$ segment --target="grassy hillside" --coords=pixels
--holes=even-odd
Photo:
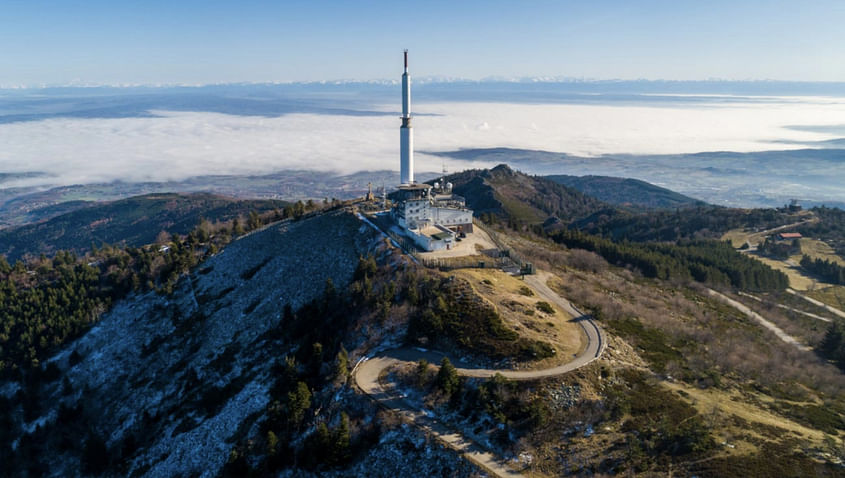
[[[574,189],[605,202],[618,205],[642,207],[660,209],[692,206],[703,202],[681,194],[637,179],[602,176],[585,176],[551,175],[546,178]]]
[[[576,190],[542,177],[530,176],[514,170],[503,164],[489,170],[469,170],[449,176],[447,179],[454,184],[454,192],[467,198],[467,205],[475,211],[476,215],[491,215],[503,220],[529,225],[542,223],[552,216],[567,222],[590,215],[608,207],[605,203],[583,194]]]
[[[206,193],[182,194],[167,193],[146,195],[105,203],[99,203],[55,217],[42,223],[27,225],[0,231],[0,254],[4,254],[10,262],[27,254],[38,255],[43,253],[49,255],[58,250],[85,251],[93,245],[124,243],[133,247],[154,242],[160,232],[187,234],[204,218],[210,221],[222,221],[246,215],[251,211],[262,212],[283,208],[287,203],[275,200],[238,200]]]
[[[639,242],[652,241],[676,241],[680,239],[717,238],[726,231],[740,227],[767,229],[807,218],[784,209],[740,209],[708,205],[701,202],[643,182],[621,178],[594,177],[576,178],[583,184],[592,184],[591,188],[614,190],[601,193],[602,198],[596,198],[575,188],[560,183],[565,176],[533,176],[522,173],[503,164],[488,170],[468,170],[446,177],[447,181],[452,182],[456,193],[466,198],[467,204],[480,218],[516,225],[543,225],[547,230],[568,227],[614,239]],[[652,207],[648,205],[676,204],[670,207]],[[638,207],[621,207],[622,203]]]

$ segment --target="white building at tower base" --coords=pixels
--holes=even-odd
[[[434,187],[424,184],[403,185],[399,187],[398,197],[392,212],[396,223],[408,237],[412,239],[418,247],[426,251],[451,249],[459,239],[473,232],[473,211],[466,207],[464,198],[451,193],[451,186],[440,188],[436,182]]]

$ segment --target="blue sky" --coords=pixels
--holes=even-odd
[[[205,83],[397,78],[400,72],[402,48],[411,49],[412,71],[419,76],[441,76],[466,78],[555,76],[603,79],[764,79],[845,82],[845,2],[824,0],[809,2],[756,1],[520,1],[421,2],[231,1],[41,1],[1,0],[0,5],[0,85]]]

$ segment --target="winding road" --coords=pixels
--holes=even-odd
[[[499,477],[515,477],[523,475],[513,469],[502,459],[479,444],[465,437],[451,427],[435,418],[431,412],[419,409],[413,404],[406,400],[403,394],[397,390],[394,383],[384,382],[380,377],[387,368],[404,363],[413,363],[423,359],[433,364],[440,363],[445,354],[420,348],[400,348],[382,352],[363,359],[353,369],[352,376],[357,387],[383,407],[397,413],[400,417],[432,435],[487,471]],[[506,369],[499,370],[475,367],[457,359],[450,359],[461,376],[487,378],[499,374],[511,380],[528,380],[561,375],[586,365],[600,357],[606,345],[606,340],[598,326],[589,316],[582,313],[546,285],[549,273],[540,273],[535,276],[528,276],[525,280],[540,297],[556,305],[571,315],[580,324],[585,335],[586,346],[568,362],[548,369],[519,371]]]

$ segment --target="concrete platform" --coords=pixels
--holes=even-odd
[[[496,245],[490,238],[485,231],[479,228],[474,228],[474,232],[469,234],[459,242],[456,242],[454,248],[448,250],[444,250],[428,252],[422,252],[417,255],[421,259],[437,259],[459,257],[479,254],[481,250],[496,249]]]

